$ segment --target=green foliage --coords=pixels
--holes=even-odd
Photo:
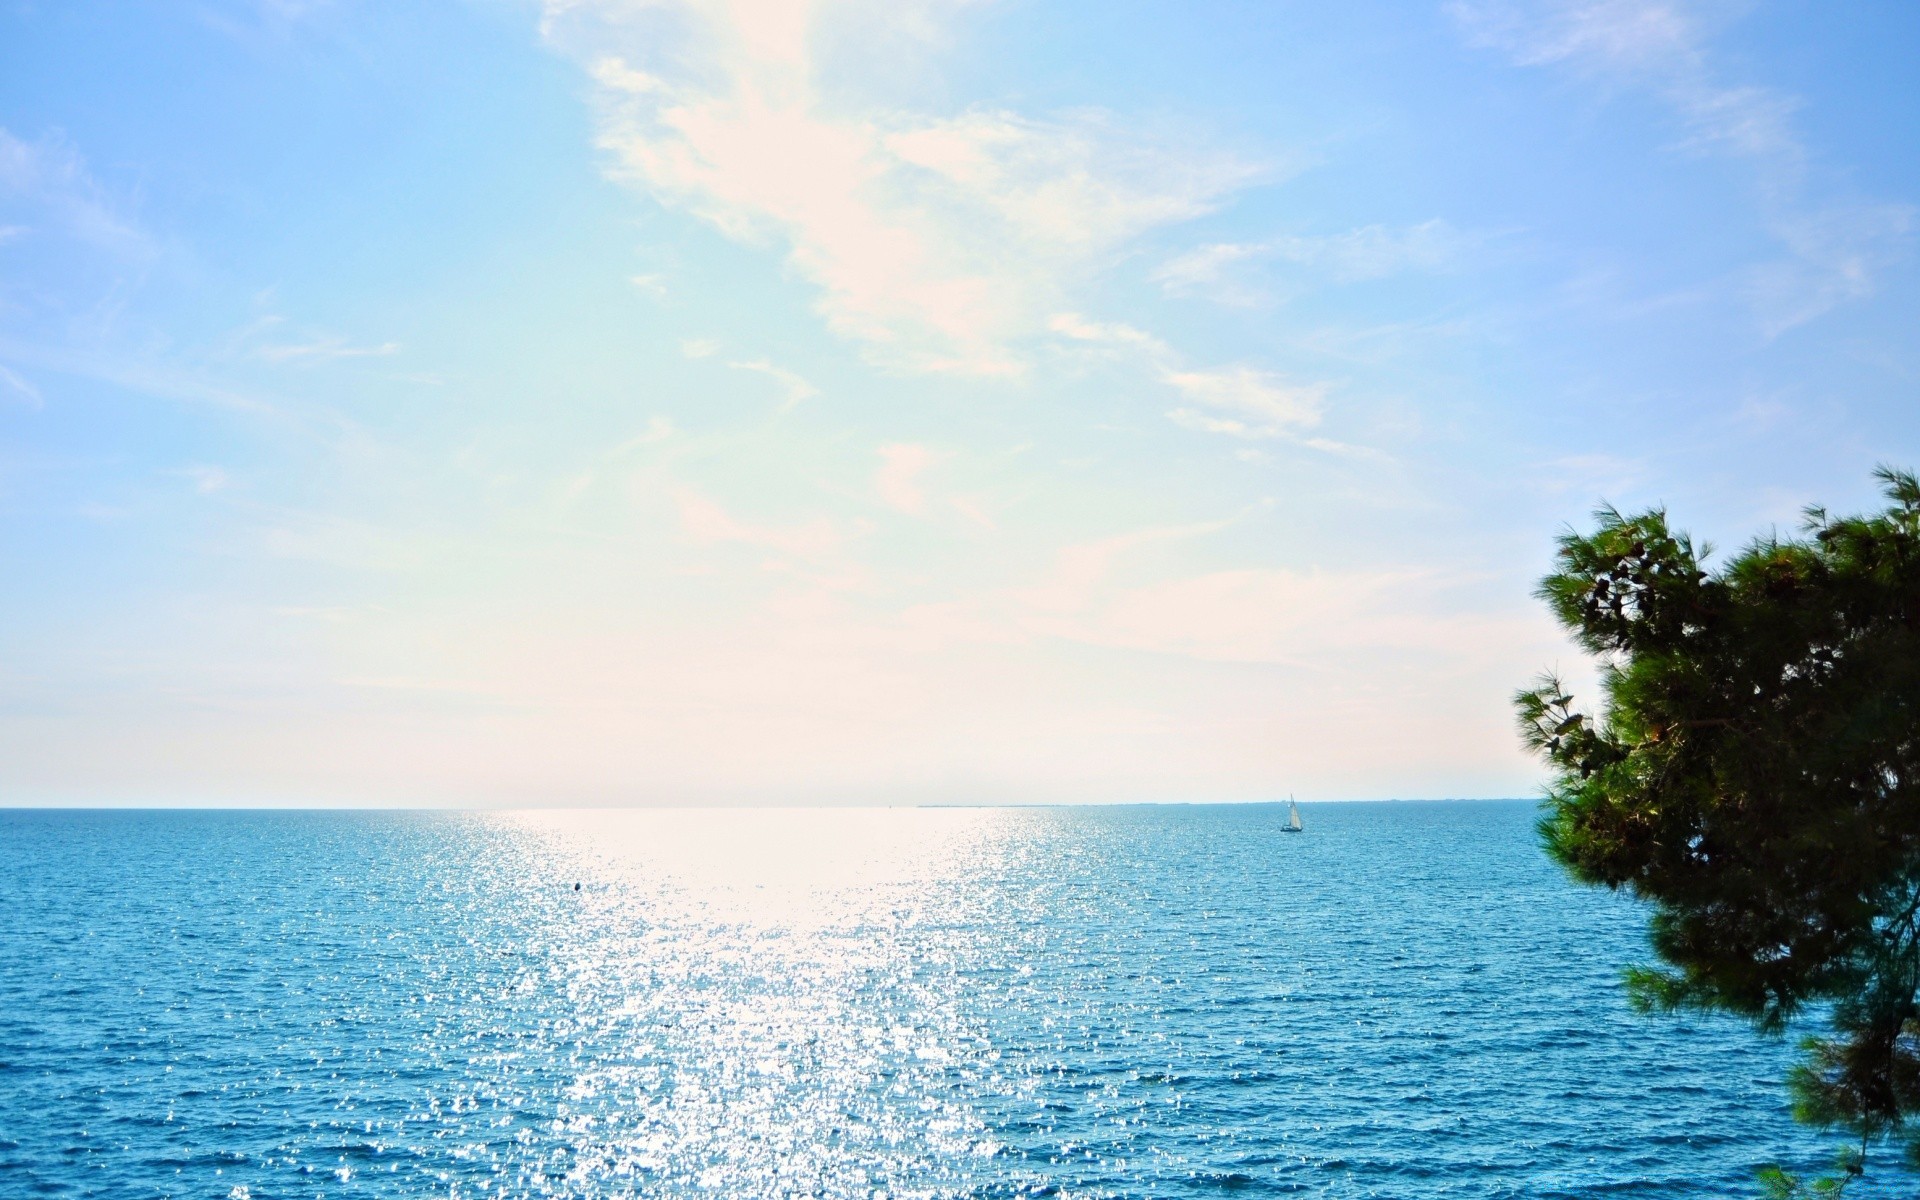
[[[1776,1166],[1764,1169],[1758,1174],[1766,1200],[1831,1200],[1842,1195],[1848,1185],[1864,1172],[1864,1153],[1859,1147],[1843,1147],[1836,1155],[1833,1174],[1806,1181]]]
[[[1831,1006],[1831,1036],[1810,1040],[1790,1082],[1800,1119],[1872,1139],[1895,1134],[1920,1110],[1920,628],[1920,480],[1883,467],[1887,508],[1875,514],[1837,519],[1811,508],[1800,538],[1760,538],[1715,572],[1660,510],[1630,516],[1602,509],[1594,532],[1560,538],[1557,568],[1538,589],[1559,620],[1599,662],[1605,705],[1589,715],[1552,676],[1516,697],[1522,735],[1554,770],[1540,827],[1549,852],[1583,882],[1626,890],[1652,906],[1651,940],[1660,965],[1630,973],[1629,992],[1641,1008],[1727,1010],[1777,1033],[1810,1004]],[[1778,1172],[1767,1185],[1779,1196],[1836,1195],[1850,1173],[1826,1191]]]

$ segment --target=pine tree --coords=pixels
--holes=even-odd
[[[1537,593],[1599,666],[1605,703],[1589,715],[1551,675],[1515,697],[1524,738],[1554,769],[1540,827],[1548,851],[1584,883],[1626,890],[1650,905],[1654,966],[1629,972],[1630,994],[1643,1009],[1697,1008],[1735,1013],[1776,1034],[1812,1007],[1829,1022],[1790,1077],[1797,1117],[1815,1125],[1848,1130],[1862,1145],[1898,1137],[1920,1161],[1920,1140],[1908,1126],[1920,1108],[1920,484],[1911,473],[1880,469],[1889,505],[1879,513],[1837,519],[1810,508],[1800,537],[1762,537],[1716,571],[1659,509],[1631,516],[1603,508],[1593,532],[1561,537],[1556,568]]]

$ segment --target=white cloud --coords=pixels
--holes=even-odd
[[[588,66],[601,91],[600,143],[611,157],[610,173],[667,205],[693,213],[737,241],[782,246],[793,269],[819,289],[818,309],[836,332],[862,342],[875,360],[898,368],[991,375],[1022,370],[1017,342],[1038,332],[1072,278],[1103,265],[1116,250],[1149,227],[1202,214],[1256,172],[1227,156],[1148,142],[1096,114],[1041,120],[1004,110],[974,110],[951,115],[903,112],[849,101],[844,79],[836,79],[832,103],[822,95],[812,39],[821,20],[847,7],[842,0],[727,4],[694,0],[549,0],[544,25],[548,39]],[[926,16],[901,10],[894,21]]]
[[[1243,366],[1217,370],[1168,371],[1163,378],[1192,403],[1248,421],[1251,428],[1272,435],[1319,423],[1325,394],[1325,384],[1301,386],[1289,384],[1270,373]]]
[[[915,444],[896,443],[882,446],[877,450],[882,463],[875,473],[874,487],[881,500],[891,508],[910,515],[922,515],[927,508],[927,495],[921,478],[934,461],[934,455],[927,447]]]
[[[1058,631],[1079,640],[1219,661],[1283,663],[1352,662],[1367,653],[1431,656],[1512,655],[1514,646],[1542,640],[1544,621],[1525,611],[1498,615],[1450,605],[1448,595],[1461,581],[1421,571],[1334,572],[1240,569],[1213,572],[1121,590],[1081,623]]]
[[[727,363],[730,368],[763,374],[779,383],[785,392],[785,397],[777,411],[784,413],[790,411],[804,401],[819,396],[820,390],[797,373],[764,361],[740,361]]]
[[[1318,425],[1323,414],[1327,383],[1295,384],[1274,373],[1243,364],[1203,369],[1186,366],[1166,343],[1150,334],[1126,324],[1096,322],[1074,313],[1060,313],[1049,319],[1049,328],[1062,337],[1134,359],[1186,402],[1167,416],[1181,428],[1239,438],[1260,439],[1283,438],[1314,449],[1342,453],[1358,449],[1331,440],[1301,436],[1303,431]]]
[[[1094,322],[1076,313],[1058,313],[1049,318],[1047,326],[1050,331],[1075,341],[1138,349],[1157,359],[1171,358],[1173,351],[1163,340],[1127,324]]]
[[[1246,422],[1240,420],[1213,416],[1190,409],[1181,408],[1169,411],[1168,418],[1177,425],[1190,430],[1243,438],[1259,437],[1260,433]]]
[[[756,546],[801,558],[818,558],[839,549],[847,540],[847,535],[830,521],[818,519],[803,524],[782,526],[760,525],[738,519],[711,498],[689,488],[681,488],[674,493],[683,529],[695,542],[707,544],[733,542]]]
[[[863,343],[872,357],[895,368],[991,374],[1023,370],[1022,343],[1042,333],[1139,357],[1183,399],[1181,424],[1246,437],[1294,436],[1320,419],[1324,385],[1295,385],[1249,366],[1193,369],[1156,335],[1124,324],[1094,322],[1058,310],[1070,287],[1147,229],[1205,213],[1255,172],[1229,157],[1147,142],[1094,113],[1043,121],[1010,111],[977,109],[946,116],[861,106],[837,78],[831,104],[822,96],[813,40],[820,21],[844,7],[841,0],[780,4],[550,0],[544,26],[548,39],[586,64],[601,89],[601,144],[612,155],[611,173],[662,202],[696,214],[735,240],[782,247],[795,271],[820,287],[819,309],[835,331]],[[1399,231],[1371,227],[1328,239],[1280,239],[1259,248],[1267,256],[1311,263],[1343,279],[1446,261],[1461,240],[1441,221]],[[766,361],[740,361],[728,365],[765,374],[785,386],[787,410],[819,393],[809,381]],[[691,358],[718,352],[703,338],[682,344]]]
[[[1010,591],[1007,595],[1020,609],[1030,613],[1070,616],[1085,613],[1096,603],[1118,563],[1137,549],[1158,543],[1180,543],[1218,532],[1234,523],[1229,519],[1183,525],[1146,527],[1061,548],[1049,576],[1035,584]]]
[[[721,343],[717,340],[706,338],[684,340],[680,342],[680,348],[683,355],[688,358],[695,359],[710,357],[721,349]]]
[[[1377,450],[1324,438],[1297,435],[1282,424],[1218,416],[1188,408],[1178,408],[1168,412],[1167,416],[1173,423],[1189,430],[1251,440],[1282,439],[1306,448],[1337,455],[1383,459],[1387,457]],[[1245,461],[1260,463],[1268,462],[1268,456],[1256,450],[1242,448],[1235,451],[1235,457]]]
[[[1199,247],[1169,260],[1149,275],[1170,295],[1182,296],[1202,294],[1225,303],[1248,304],[1257,302],[1263,298],[1259,292],[1240,285],[1231,279],[1235,269],[1245,264],[1261,261],[1270,257],[1270,247],[1264,243],[1216,243]]]
[[[1340,571],[1250,567],[1182,573],[1169,564],[1240,517],[1193,524],[1146,527],[1061,548],[1050,571],[1034,582],[920,615],[959,636],[979,641],[1046,638],[1208,661],[1303,666],[1345,677],[1360,663],[1372,662],[1395,674],[1421,660],[1420,675],[1433,671],[1436,663],[1510,662],[1523,676],[1530,658],[1550,658],[1559,641],[1545,615],[1529,604],[1488,609],[1483,594],[1489,581],[1474,575],[1414,567]],[[1158,564],[1141,561],[1149,551],[1157,551]]]

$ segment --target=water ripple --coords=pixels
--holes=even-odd
[[[1788,1052],[1730,1023],[1634,1018],[1618,990],[1619,967],[1642,955],[1641,916],[1619,899],[1572,889],[1533,847],[1528,805],[1316,806],[1307,837],[1282,837],[1274,809],[856,810],[513,814],[0,813],[0,1194],[152,1197],[551,1196],[1075,1197],[1264,1195],[1439,1197],[1751,1196],[1758,1163],[1817,1164],[1823,1143],[1787,1119],[1779,1086]],[[1861,1196],[1909,1194],[1914,1180],[1878,1163]]]

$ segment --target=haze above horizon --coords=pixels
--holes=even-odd
[[[145,2],[0,9],[0,804],[517,805],[1095,802],[1530,795],[1538,775],[1512,732],[1508,695],[1550,665],[1585,676],[1531,592],[1559,532],[1599,504],[1669,506],[1679,527],[1730,548],[1820,502],[1839,512],[1875,503],[1874,463],[1920,466],[1916,276],[1920,7],[1633,1],[1154,5],[1000,0],[472,0],[428,6],[341,0]]]

